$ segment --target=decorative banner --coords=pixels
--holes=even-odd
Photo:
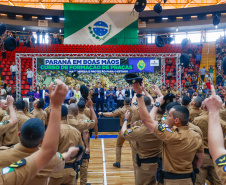
[[[129,70],[133,70],[133,65],[121,65],[120,60],[121,59],[44,59],[44,64],[38,65],[40,71],[41,70],[67,70],[69,74],[75,71],[79,73],[128,73]]]
[[[133,70],[129,70],[129,72],[146,72],[153,73],[155,71],[155,67],[160,67],[159,61],[158,59],[150,58],[129,58],[129,65],[133,65]]]
[[[138,33],[138,19],[139,13],[135,11],[131,13],[134,7],[134,4],[78,4],[64,3],[64,19],[65,17],[64,26],[64,44],[79,44],[112,45],[134,45],[139,44]]]
[[[60,79],[64,82],[69,85],[82,84],[88,84],[91,86],[100,82],[104,86],[108,87],[111,85],[115,86],[116,85],[128,85],[124,78],[124,75],[129,72],[142,72],[138,75],[142,76],[146,85],[154,83],[157,84],[161,84],[161,80],[160,76],[161,72],[161,60],[158,58],[135,58],[131,59],[127,58],[84,58],[72,58],[68,59],[62,58],[37,58],[37,85],[41,86],[42,84],[46,84],[47,86],[56,79]],[[76,71],[80,74],[76,79],[73,78],[72,73]],[[147,73],[143,72],[145,71],[150,71]],[[158,64],[159,62],[159,66],[155,66]]]

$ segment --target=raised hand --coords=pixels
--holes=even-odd
[[[130,115],[130,111],[128,109],[124,115],[124,118],[127,119],[129,119]]]
[[[135,83],[134,85],[133,83],[133,88],[136,94],[142,94],[142,90],[143,92],[141,85],[140,87],[140,83]]]
[[[153,85],[152,87],[155,87],[153,89],[156,95],[160,96],[159,97],[163,96],[161,92],[161,91],[157,85]]]
[[[14,102],[14,98],[13,97],[8,95],[6,99],[6,102],[7,106],[12,106]]]
[[[53,92],[53,83],[50,84],[49,89],[49,97],[51,100],[51,105],[54,106],[61,106],[64,101],[68,91],[68,86],[60,80],[58,79],[55,80],[55,81],[57,84],[56,88]]]
[[[216,95],[216,93],[213,85],[211,85],[211,87],[212,95],[204,101],[205,104],[209,112],[215,112],[219,111],[223,103],[221,98],[219,97],[221,96]]]

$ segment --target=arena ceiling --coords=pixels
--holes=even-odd
[[[89,4],[133,4],[137,1],[135,0],[0,0],[0,4],[5,5],[17,6],[24,7],[43,8],[44,9],[56,9],[63,10],[63,3],[68,3]],[[168,0],[164,5],[163,0],[162,1],[162,5],[163,9],[175,9],[182,8],[197,7],[214,5],[226,3],[226,0]],[[161,3],[161,0],[147,0],[147,6],[145,10],[152,10],[154,5],[157,3]]]

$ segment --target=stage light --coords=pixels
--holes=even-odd
[[[137,0],[134,6],[134,8],[137,12],[141,12],[145,9],[147,2],[146,0]]]
[[[23,30],[25,30],[25,27],[23,27]]]
[[[153,9],[156,13],[160,14],[162,11],[162,7],[160,3],[156,3],[158,4],[155,4],[154,9]]]
[[[178,28],[176,28],[176,32],[178,32]]]
[[[216,14],[213,18],[213,25],[216,26],[220,23],[220,17],[217,15]]]
[[[59,31],[61,34],[61,29]]]

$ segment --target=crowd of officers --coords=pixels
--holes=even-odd
[[[69,107],[63,105],[69,87],[59,80],[56,80],[57,85],[50,84],[49,89],[49,96],[51,101],[50,106],[43,110],[44,104],[44,99],[35,100],[34,104],[34,110],[30,113],[27,111],[28,107],[28,103],[22,100],[15,101],[11,96],[7,96],[6,101],[1,101],[0,118],[0,137],[1,141],[0,154],[0,184],[11,185],[62,185],[77,185],[78,173],[80,169],[80,185],[87,185],[87,172],[90,155],[89,142],[90,135],[89,130],[97,126],[97,118],[93,108],[93,102],[82,98],[76,103],[76,98],[71,98]]]
[[[179,90],[173,89],[176,98],[172,99],[164,97],[166,89],[161,90],[153,84],[151,93],[146,91],[144,86],[137,83],[133,85],[135,93],[131,103],[129,98],[125,98],[124,103],[124,107],[120,108],[116,111],[107,113],[101,112],[98,114],[108,117],[120,116],[120,125],[121,129],[119,132],[116,144],[116,161],[113,166],[120,168],[121,158],[121,149],[125,140],[129,141],[132,151],[132,159],[134,168],[135,180],[135,185],[149,185],[160,184],[169,185],[204,185],[207,179],[211,185],[226,184],[223,176],[226,171],[226,152],[223,144],[221,153],[216,155],[216,150],[210,149],[208,142],[217,135],[221,131],[222,138],[216,141],[223,140],[222,142],[224,145],[223,135],[226,135],[226,110],[220,97],[215,94],[214,86],[212,89],[212,96],[203,101],[202,97],[196,96],[191,100],[189,96],[185,96],[181,99],[179,95]],[[209,120],[209,113],[218,103],[219,107],[216,112],[218,119],[215,118],[214,123],[219,122],[220,128],[214,134],[214,129],[209,131],[208,124],[212,124]],[[149,94],[153,93],[156,98],[154,98]],[[209,139],[208,130],[212,137]],[[211,105],[213,101],[218,101]],[[214,143],[212,147],[217,146]]]
[[[213,185],[222,184],[226,184],[226,154],[224,138],[226,131],[226,110],[220,97],[216,95],[214,88],[212,86],[212,95],[203,101],[201,97],[194,97],[190,102],[188,97],[183,97],[181,102],[176,99],[171,99],[170,95],[164,96],[157,86],[152,86],[153,91],[157,96],[154,100],[141,83],[135,83],[133,86],[135,93],[131,103],[130,98],[126,98],[124,102],[124,106],[113,112],[107,113],[100,112],[99,114],[104,116],[113,117],[120,116],[120,129],[116,145],[116,163],[112,164],[120,169],[121,155],[121,149],[125,140],[129,140],[131,147],[135,178],[135,185],[150,185],[154,184],[165,185],[205,185],[206,179]],[[60,80],[56,80],[57,85],[50,84],[49,88],[50,106],[43,110],[44,105],[44,101],[41,99],[34,101],[34,109],[30,114],[27,110],[27,103],[22,100],[15,101],[11,96],[7,96],[6,101],[2,101],[0,105],[1,109],[0,116],[0,137],[2,146],[0,148],[0,184],[11,185],[59,185],[72,185],[77,183],[77,177],[79,167],[80,169],[80,184],[87,184],[87,172],[90,154],[89,153],[89,129],[97,126],[97,118],[93,108],[93,104],[90,99],[86,100],[82,98],[77,102],[72,98],[68,107],[62,105],[68,91],[68,87]]]

